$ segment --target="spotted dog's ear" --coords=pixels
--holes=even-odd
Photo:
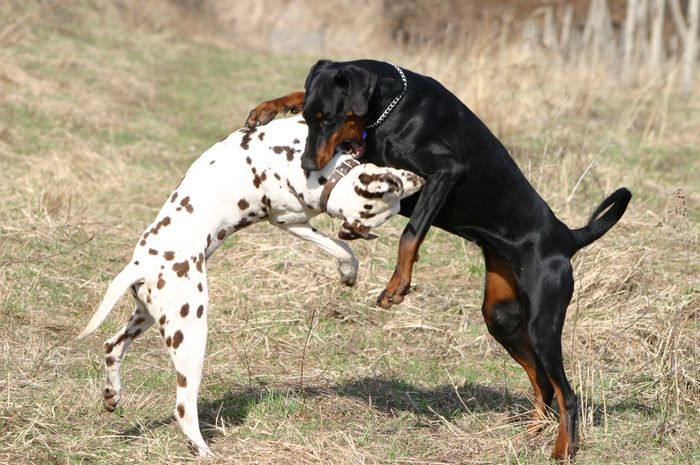
[[[377,80],[376,75],[356,66],[350,65],[340,69],[335,77],[335,81],[339,86],[347,89],[350,106],[354,114],[362,117],[367,115],[369,105],[369,101],[373,93]]]
[[[338,232],[338,237],[343,240],[367,239],[368,240],[377,238],[377,236],[369,233],[370,228],[360,223],[359,220],[355,220],[352,224],[347,222],[348,221],[343,222],[341,231]]]

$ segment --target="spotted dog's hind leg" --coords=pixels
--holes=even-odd
[[[125,353],[133,340],[154,323],[153,317],[149,314],[145,305],[139,298],[134,288],[141,285],[136,285],[131,288],[136,300],[136,307],[131,317],[121,330],[110,339],[104,343],[105,355],[105,382],[102,394],[104,407],[109,411],[114,411],[121,397],[122,391],[120,375],[120,367]]]
[[[199,426],[197,400],[201,383],[207,339],[207,290],[206,273],[204,269],[203,255],[196,272],[192,268],[187,276],[171,277],[164,286],[164,291],[153,298],[162,312],[157,318],[160,331],[172,360],[176,373],[177,388],[175,416],[192,449],[201,456],[210,458],[213,454],[202,437]]]

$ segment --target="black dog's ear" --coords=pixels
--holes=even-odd
[[[351,65],[341,68],[338,72],[335,78],[337,84],[347,89],[350,105],[353,112],[359,116],[364,116],[368,113],[369,100],[373,93],[377,80],[377,76],[361,68]]]
[[[332,60],[323,59],[318,61],[310,70],[307,77],[305,84],[305,89],[308,90],[309,85],[311,81],[320,70],[325,67],[333,63]]]

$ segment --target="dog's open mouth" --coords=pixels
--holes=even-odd
[[[353,158],[358,159],[362,157],[364,153],[365,149],[365,144],[355,139],[346,139],[341,143],[341,147],[344,151],[353,153]]]

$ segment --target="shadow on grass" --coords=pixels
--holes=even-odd
[[[286,384],[264,385],[231,391],[221,398],[200,403],[200,422],[212,424],[222,421],[228,425],[243,425],[251,411],[261,409],[283,413],[290,413],[301,406],[304,400],[319,397],[335,398],[335,397],[356,399],[364,403],[370,408],[385,413],[408,412],[428,421],[441,420],[453,421],[470,412],[492,412],[509,413],[512,421],[517,422],[527,417],[527,412],[532,402],[524,395],[513,395],[500,388],[469,382],[461,386],[444,385],[429,389],[420,388],[400,379],[376,377],[366,377],[335,386],[308,386],[302,391],[297,384],[290,385]],[[208,441],[218,434],[214,428],[203,428],[203,435]]]
[[[500,387],[496,388],[483,384],[467,382],[460,386],[443,385],[430,389],[420,388],[400,379],[377,377],[366,377],[335,386],[308,386],[302,391],[297,384],[263,384],[254,387],[234,388],[223,396],[207,401],[199,401],[200,424],[216,425],[222,422],[228,426],[241,426],[254,410],[264,409],[271,414],[291,415],[303,405],[304,400],[319,397],[339,397],[352,398],[365,403],[368,407],[385,413],[408,412],[429,421],[440,420],[455,421],[465,415],[477,413],[507,413],[510,423],[524,423],[528,418],[533,403],[529,397],[519,392],[513,393]],[[653,414],[653,408],[631,401],[627,401],[605,406],[589,399],[588,404],[593,410],[593,425],[603,425],[605,414],[628,412],[649,416]],[[172,416],[166,419],[149,421],[123,431],[123,437],[140,436],[144,430],[158,429],[176,421]],[[208,442],[219,434],[216,428],[201,427],[203,436]],[[555,398],[552,408],[557,411]]]

